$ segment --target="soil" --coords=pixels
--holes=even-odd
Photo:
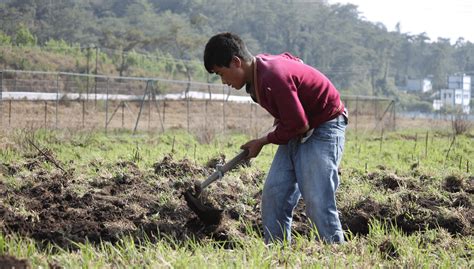
[[[31,268],[29,262],[26,260],[18,259],[12,256],[2,255],[0,255],[0,269],[26,269]]]
[[[100,165],[91,164],[99,170],[96,177],[84,180],[83,176],[74,171],[63,172],[57,169],[48,172],[41,164],[47,161],[42,155],[26,156],[23,163],[5,164],[0,172],[15,177],[25,177],[21,187],[10,186],[6,181],[0,180],[0,229],[5,233],[14,233],[34,238],[39,244],[54,243],[64,248],[75,249],[75,242],[86,242],[97,243],[101,241],[116,242],[124,235],[130,235],[138,241],[149,240],[153,241],[169,238],[181,241],[191,238],[216,242],[227,248],[231,248],[246,235],[248,223],[262,233],[260,210],[261,192],[260,187],[266,174],[262,172],[240,172],[239,179],[216,181],[199,196],[205,204],[222,210],[222,221],[217,225],[205,225],[187,206],[182,195],[184,191],[194,186],[194,179],[201,180],[214,171],[207,166],[200,167],[187,160],[174,160],[171,155],[156,163],[150,169],[142,170],[133,162],[120,161],[112,165],[114,175],[100,176]],[[370,198],[363,199],[351,205],[342,203],[339,209],[343,228],[355,234],[366,235],[369,231],[370,220],[375,219],[394,226],[408,234],[418,231],[442,228],[455,235],[473,235],[474,212],[471,196],[465,193],[469,186],[464,179],[446,179],[440,188],[447,196],[442,198],[418,190],[417,185],[423,179],[408,179],[385,173],[367,175],[367,181],[380,191],[395,194],[398,200],[381,204]],[[309,222],[304,211],[304,204],[301,200],[294,212],[293,231],[303,235],[310,235]],[[391,244],[387,243],[379,248],[390,257],[396,257],[397,253]],[[29,171],[28,178],[20,171]]]

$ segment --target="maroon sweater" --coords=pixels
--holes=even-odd
[[[327,77],[313,67],[305,64],[296,57],[288,53],[277,55],[260,54],[256,56],[256,83],[257,99],[260,105],[264,108],[275,118],[279,120],[276,129],[267,136],[269,142],[276,144],[286,144],[289,140],[298,136],[297,130],[301,129],[307,124],[312,128],[318,127],[319,125],[340,115],[344,111],[344,106],[340,99],[340,94]]]

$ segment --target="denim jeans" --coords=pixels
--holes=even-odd
[[[279,146],[266,179],[264,186],[262,198],[262,216],[265,242],[270,243],[274,241],[291,241],[291,227],[293,210],[302,195],[306,208],[306,213],[310,220],[312,226],[317,228],[319,239],[329,243],[344,243],[344,237],[336,205],[335,193],[339,183],[338,168],[343,152],[345,137],[345,129],[348,121],[344,120],[325,122],[315,129],[312,135],[303,143],[297,138],[290,140],[288,144]]]

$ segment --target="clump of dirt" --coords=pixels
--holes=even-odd
[[[225,162],[226,156],[224,154],[220,154],[218,157],[214,157],[208,160],[206,164],[204,165],[208,168],[215,169],[217,165],[221,165],[225,164]]]
[[[206,169],[197,166],[187,159],[182,160],[175,162],[172,155],[168,155],[163,158],[163,160],[152,165],[156,174],[165,177],[183,177],[200,175],[204,175],[207,173]]]
[[[465,192],[470,194],[474,194],[474,176],[470,176],[467,180],[467,182],[465,184]]]
[[[0,163],[0,174],[9,175],[9,176],[13,176],[18,173],[21,169],[22,168],[18,165],[12,164],[4,164]]]
[[[460,192],[463,188],[463,179],[459,177],[452,175],[445,178],[444,180],[443,189],[449,192],[454,193]]]
[[[402,185],[403,180],[395,175],[396,174],[390,174],[383,176],[380,183],[375,185],[381,186],[386,189],[394,190],[398,190]]]
[[[399,255],[398,251],[396,247],[391,240],[388,239],[384,241],[378,246],[379,250],[382,254],[385,259],[394,259],[399,257]]]
[[[472,208],[472,202],[470,197],[465,194],[459,194],[458,196],[454,197],[454,199],[451,205],[453,207],[459,207]]]
[[[0,269],[27,269],[31,268],[29,261],[25,259],[19,259],[15,257],[6,255],[0,255]]]
[[[369,233],[369,227],[371,219],[385,219],[389,214],[389,208],[385,206],[378,203],[371,198],[367,198],[354,205],[353,207],[343,208],[340,209],[340,215],[343,229],[348,230],[355,234],[359,234],[366,235]]]

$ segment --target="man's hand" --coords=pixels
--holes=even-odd
[[[263,147],[265,145],[269,143],[266,136],[263,137],[258,139],[248,141],[248,142],[241,146],[241,149],[248,149],[249,151],[248,156],[247,154],[247,159],[253,158],[257,156],[259,156],[258,155]]]

